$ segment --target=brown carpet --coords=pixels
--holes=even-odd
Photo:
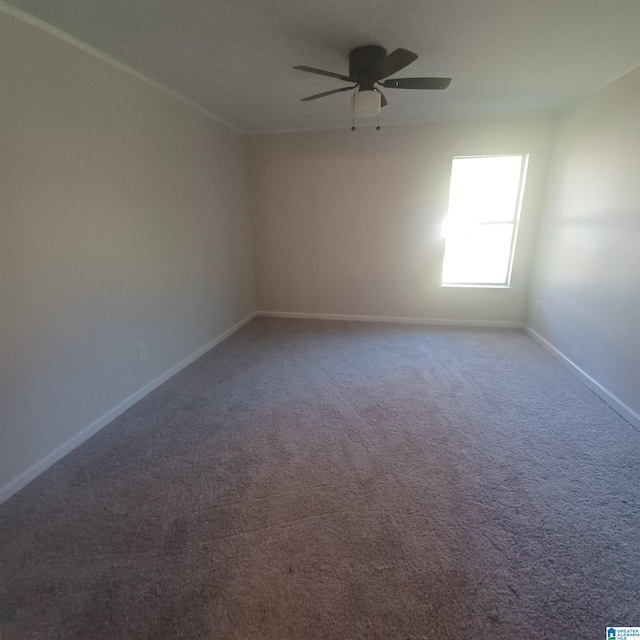
[[[133,639],[496,639],[601,638],[606,625],[640,625],[640,434],[520,331],[435,328],[350,323],[258,319],[158,389],[0,507],[0,637],[4,640],[40,638]]]

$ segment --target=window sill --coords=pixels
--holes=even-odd
[[[508,285],[477,284],[440,284],[438,288],[449,288],[458,289],[462,288],[467,289],[467,288],[480,289],[498,289],[515,290],[515,287]]]

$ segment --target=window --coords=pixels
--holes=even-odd
[[[463,286],[508,286],[517,232],[519,214],[528,159],[527,155],[510,155],[506,156],[457,157],[453,159],[450,187],[449,209],[443,225],[445,244],[442,278],[442,285]]]

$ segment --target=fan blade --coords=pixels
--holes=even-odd
[[[344,75],[339,74],[310,67],[306,66],[294,66],[293,69],[295,69],[321,75],[339,79],[345,81],[352,81],[352,78]]]
[[[313,100],[330,95],[340,92],[348,91],[354,89],[358,86],[356,85],[352,86],[348,86],[314,95],[301,99],[301,101],[308,101]]]
[[[400,78],[386,80],[381,84],[386,88],[412,89],[429,90],[442,90],[448,88],[451,82],[451,78]]]
[[[378,88],[374,89],[376,91],[381,94],[381,106],[382,108],[386,107],[388,103],[385,96],[384,95]]]
[[[407,50],[400,48],[395,50],[388,55],[381,61],[377,76],[377,79],[383,79],[401,70],[413,62],[418,58],[418,55]]]

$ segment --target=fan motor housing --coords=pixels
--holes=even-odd
[[[353,49],[349,55],[349,76],[359,82],[359,90],[372,90],[374,86],[374,82],[378,79],[378,74],[380,63],[386,58],[387,53],[385,48],[377,45],[367,45]]]

